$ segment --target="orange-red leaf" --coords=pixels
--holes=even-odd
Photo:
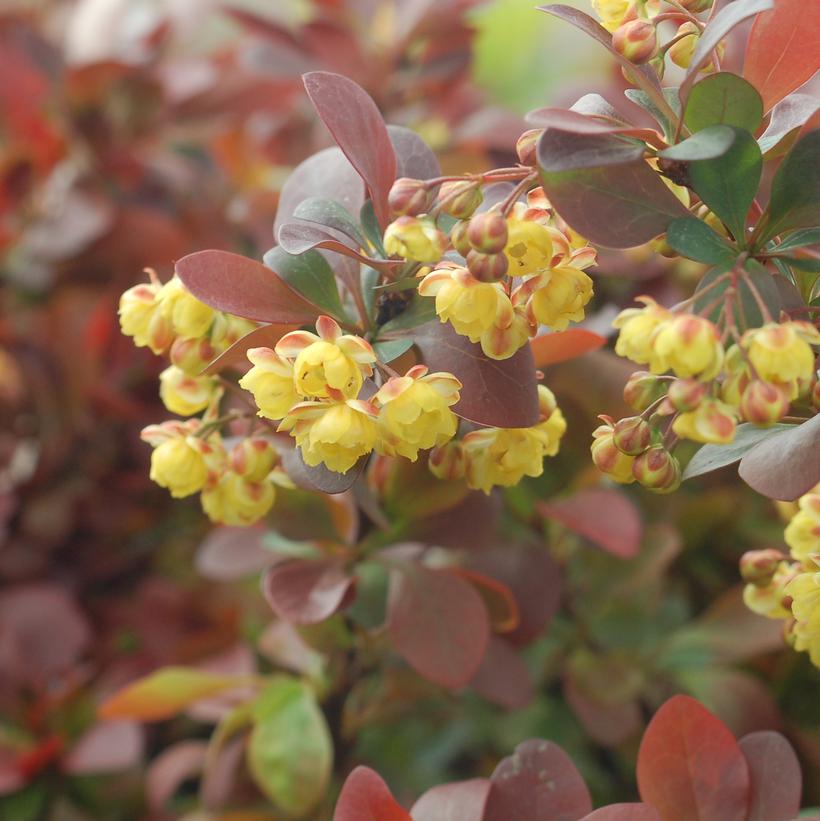
[[[571,328],[561,332],[548,333],[533,338],[530,343],[536,367],[541,368],[576,358],[602,347],[606,344],[606,337],[582,328]]]

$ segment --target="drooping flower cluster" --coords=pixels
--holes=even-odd
[[[741,560],[741,573],[747,582],[744,592],[744,600],[748,607],[760,615],[784,621],[786,639],[798,651],[807,652],[815,666],[820,667],[820,484],[800,498],[784,534],[784,538],[790,550],[789,557],[777,550],[763,550],[746,553]]]

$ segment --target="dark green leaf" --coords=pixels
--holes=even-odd
[[[290,286],[305,296],[312,302],[336,318],[345,320],[346,316],[341,302],[335,277],[325,258],[317,250],[310,250],[298,255],[289,254],[277,245],[263,256],[263,262],[274,271]]]
[[[297,218],[331,227],[345,234],[358,243],[360,247],[365,247],[365,241],[358,226],[348,211],[339,203],[335,201],[316,197],[311,197],[298,204],[292,215]]]
[[[671,160],[687,162],[694,161],[716,159],[725,155],[735,142],[735,133],[731,127],[719,125],[715,125],[698,132],[684,141],[659,152],[659,156]]]
[[[377,292],[374,288],[379,281],[381,274],[376,270],[368,266],[362,266],[361,271],[361,289],[363,298],[368,315],[372,318],[374,317],[376,296]]]
[[[777,252],[799,248],[817,244],[820,244],[820,228],[808,228],[810,229],[799,230],[790,234],[778,245],[771,245],[767,250],[775,251]]]
[[[727,241],[708,225],[702,221],[693,217],[685,217],[671,222],[667,231],[667,241],[672,248],[685,257],[704,263],[722,265],[730,265],[737,252],[729,245]]]
[[[676,129],[676,123],[672,122],[664,111],[658,108],[653,99],[642,90],[629,88],[624,91],[625,96],[631,101],[645,109],[656,121],[661,127],[667,141],[671,141]],[[676,115],[680,117],[680,102],[677,88],[663,88],[663,94],[667,103]]]
[[[724,155],[713,159],[706,159],[691,163],[688,170],[692,187],[709,207],[727,226],[739,243],[745,244],[745,223],[747,214],[758,189],[762,171],[762,157],[759,146],[748,132],[734,127],[735,141]],[[712,128],[724,129],[728,126],[716,126]]]
[[[808,257],[780,256],[778,258],[793,268],[796,268],[802,271],[812,273],[820,272],[820,259]]]
[[[750,277],[768,310],[772,316],[778,316],[782,303],[781,296],[771,273],[757,263],[748,262],[746,266]],[[714,303],[728,288],[732,280],[728,277],[711,289],[709,286],[730,268],[730,264],[711,269],[703,278],[696,289],[696,297],[693,308],[699,312],[704,311],[707,306]],[[742,329],[761,326],[766,321],[747,282],[742,278],[737,279],[737,287],[740,309],[734,317]],[[705,315],[713,322],[717,320],[723,302],[719,302]]]
[[[379,341],[373,344],[373,348],[378,359],[384,363],[388,363],[396,359],[412,347],[413,343],[412,338],[408,336],[396,339]]]
[[[684,116],[685,123],[692,132],[697,132],[714,125],[720,124],[739,127],[751,133],[755,132],[762,121],[763,113],[763,101],[756,89],[743,78],[728,72],[720,72],[704,78],[694,85],[687,100]]]
[[[411,329],[436,319],[435,306],[435,299],[431,297],[422,297],[416,294],[409,306],[400,314],[383,325],[381,329],[382,335]]]
[[[362,228],[366,237],[380,256],[386,259],[387,255],[383,246],[381,229],[375,215],[373,205],[371,200],[366,200],[361,209],[360,214],[360,220]]]
[[[742,423],[737,428],[735,438],[732,443],[725,445],[705,445],[698,450],[692,458],[683,473],[684,480],[709,473],[737,462],[753,447],[768,437],[785,430],[792,429],[792,425],[777,424],[769,428],[761,428],[749,423]]]
[[[820,129],[810,132],[799,140],[780,166],[773,180],[769,208],[768,222],[765,233],[765,238],[769,238],[787,229],[807,227],[816,227],[820,221]]]
[[[322,799],[328,784],[332,768],[333,751],[332,742],[325,719],[310,688],[298,680],[284,676],[276,676],[254,703],[254,726],[247,750],[248,765],[254,781],[266,796],[289,815],[304,816]]]

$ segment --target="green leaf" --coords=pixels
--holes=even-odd
[[[820,272],[820,259],[805,257],[779,256],[778,258],[793,268],[796,268],[802,271],[812,273]]]
[[[317,197],[309,197],[301,202],[294,210],[293,217],[328,226],[345,234],[357,242],[364,249],[366,243],[360,229],[348,211],[339,203],[335,201]]]
[[[400,314],[386,323],[381,328],[381,335],[389,334],[414,328],[436,319],[435,304],[435,299],[431,297],[422,297],[416,294],[408,307]]]
[[[750,450],[757,444],[770,436],[793,427],[785,424],[776,424],[769,428],[761,428],[749,423],[742,423],[737,428],[735,438],[732,443],[724,445],[717,445],[707,444],[700,448],[691,459],[683,473],[684,480],[709,473],[737,462]]]
[[[297,255],[289,254],[277,245],[268,251],[263,258],[264,264],[274,271],[289,285],[334,317],[343,321],[348,319],[342,306],[335,275],[326,260],[318,250],[309,250]]]
[[[380,272],[373,268],[363,265],[360,274],[362,296],[368,316],[372,319],[375,317],[376,287],[381,276]]]
[[[754,134],[763,118],[763,102],[761,96],[751,84],[737,75],[727,72],[720,72],[708,76],[696,83],[691,90],[687,100],[684,118],[686,126],[693,132],[698,132],[711,126],[720,124],[737,127]]]
[[[758,189],[762,171],[762,156],[759,146],[749,133],[733,127],[735,139],[728,151],[720,157],[692,162],[688,169],[691,186],[706,204],[727,226],[739,243],[746,244],[745,223],[747,214]],[[698,134],[704,134],[713,129],[726,129],[728,126],[715,126]]]
[[[254,725],[247,750],[248,765],[254,781],[267,797],[288,814],[296,816],[306,815],[323,797],[328,785],[332,769],[333,750],[331,737],[323,714],[311,689],[301,681],[285,676],[276,676],[254,703]]]
[[[412,347],[413,341],[411,337],[404,337],[396,339],[374,342],[373,347],[376,355],[381,362],[388,363],[396,359]]]
[[[754,261],[748,261],[746,265],[747,273],[772,316],[778,316],[782,305],[780,293],[771,273]],[[703,278],[696,289],[693,308],[697,312],[703,312],[710,303],[714,303],[724,293],[731,282],[729,276],[713,287],[708,287],[731,267],[731,263],[711,269]],[[735,312],[735,318],[742,330],[763,325],[765,320],[754,296],[745,279],[739,277],[736,285],[740,310]],[[723,303],[719,302],[705,316],[715,323]]]
[[[646,92],[640,89],[629,88],[624,91],[625,96],[631,101],[645,109],[656,121],[661,127],[667,141],[671,141],[676,129],[676,124],[671,122],[668,118],[656,105]],[[677,88],[666,87],[662,89],[665,99],[675,113],[680,115],[680,102]]]
[[[35,784],[8,795],[0,797],[0,817],[20,821],[36,821],[43,817],[43,812],[46,808],[49,796],[46,787],[41,784]]]
[[[360,212],[360,222],[365,235],[376,251],[383,258],[387,258],[387,254],[383,246],[382,238],[382,234],[374,209],[373,204],[371,200],[366,200],[363,205]]]
[[[796,231],[790,234],[778,245],[772,244],[766,249],[777,252],[794,249],[816,244],[820,244],[820,228],[809,228]]]
[[[666,159],[685,162],[715,159],[722,157],[726,154],[735,142],[735,133],[731,127],[720,125],[714,125],[699,132],[677,144],[659,152],[659,156]]]
[[[671,222],[667,230],[667,242],[676,251],[687,258],[709,264],[730,265],[736,256],[736,250],[731,247],[725,239],[704,222],[694,217],[685,217]]]
[[[768,220],[763,240],[768,239],[788,229],[808,227],[816,227],[820,221],[820,130],[815,130],[810,132],[797,142],[779,168],[773,180],[768,212]]]

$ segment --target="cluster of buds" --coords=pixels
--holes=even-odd
[[[518,484],[524,476],[537,477],[543,473],[543,459],[558,454],[560,441],[566,430],[566,422],[552,392],[543,385],[538,385],[539,420],[536,425],[526,428],[503,428],[491,427],[474,430],[431,451],[428,464],[432,474],[443,479],[464,479],[469,487],[489,494],[495,486],[509,487]]]
[[[148,270],[149,282],[132,287],[122,294],[119,305],[119,316],[122,333],[133,338],[135,345],[149,348],[154,354],[167,354],[171,363],[160,376],[160,396],[168,411],[183,416],[192,416],[219,402],[221,390],[218,380],[201,373],[214,358],[257,326],[248,320],[217,311],[196,299],[175,275],[163,286],[153,271]]]
[[[667,310],[648,297],[640,297],[642,307],[623,310],[613,322],[620,332],[615,347],[616,353],[650,369],[633,374],[624,388],[624,400],[641,415],[615,421],[609,420],[595,432],[592,450],[594,461],[602,471],[618,482],[638,481],[653,490],[669,491],[679,484],[679,469],[671,452],[679,439],[708,444],[725,444],[733,442],[739,419],[764,428],[781,421],[788,413],[793,402],[812,403],[817,381],[812,346],[820,344],[820,334],[811,323],[800,321],[770,322],[740,334],[731,326],[722,334],[712,321],[696,314]],[[727,349],[724,344],[733,332],[735,341]],[[647,469],[647,461],[657,463],[658,471]]]
[[[586,306],[593,294],[592,280],[584,271],[595,262],[596,252],[554,214],[540,187],[528,191],[526,204],[513,198],[482,213],[473,213],[483,200],[479,181],[467,178],[441,183],[437,200],[425,199],[417,193],[433,184],[400,178],[394,185],[390,201],[405,212],[387,227],[384,238],[385,251],[413,263],[433,263],[433,270],[419,268],[418,294],[435,298],[436,312],[442,322],[449,322],[456,332],[481,345],[486,356],[496,359],[508,359],[536,333],[540,324],[559,331],[584,318]],[[433,208],[459,218],[446,235],[436,227],[433,213],[410,215],[406,211],[411,206]],[[532,159],[538,130],[526,132],[519,141],[519,156]],[[526,184],[533,175],[525,168],[515,172]],[[463,259],[459,260],[452,254],[443,258],[449,249]]]
[[[783,620],[786,639],[797,651],[808,652],[813,664],[820,668],[820,484],[800,498],[784,534],[784,538],[789,548],[789,555],[774,549],[750,551],[743,555],[740,564],[741,575],[746,582],[744,601],[751,610],[769,618]]]
[[[315,334],[305,331],[294,331],[282,337],[273,349],[264,347],[249,350],[247,355],[252,367],[238,383],[252,394],[261,417],[279,422],[277,430],[290,432],[306,464],[312,466],[323,464],[333,471],[345,474],[363,457],[374,451],[415,461],[420,451],[444,444],[455,435],[459,421],[450,407],[458,402],[461,383],[450,373],[428,373],[426,366],[414,366],[403,376],[392,376],[377,389],[371,379],[376,356],[370,344],[361,337],[342,333],[340,326],[331,318],[322,315],[317,321]]]

